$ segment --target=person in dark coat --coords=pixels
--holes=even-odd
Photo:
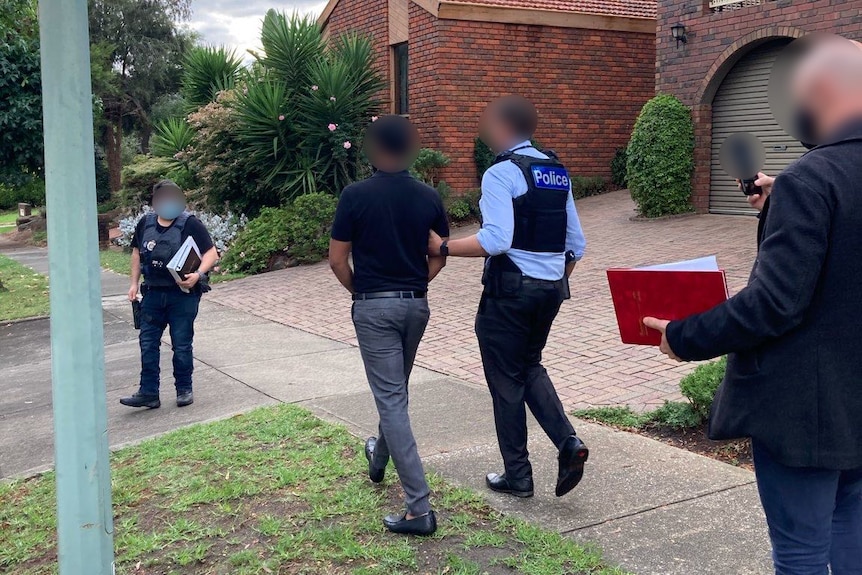
[[[797,70],[792,92],[796,109],[813,129],[810,140],[819,144],[775,178],[763,218],[759,249],[748,286],[719,307],[677,322],[646,317],[644,324],[663,333],[661,350],[672,358],[688,361],[703,360],[729,354],[727,372],[713,403],[708,435],[714,439],[751,438],[758,486],[771,537],[777,575],[827,575],[830,565],[834,575],[862,574],[862,313],[862,51],[844,40],[823,43],[802,60]]]

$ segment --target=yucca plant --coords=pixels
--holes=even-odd
[[[214,101],[218,92],[234,88],[242,70],[242,61],[233,50],[229,51],[222,47],[201,46],[191,49],[185,58],[181,92],[190,108],[195,109]]]
[[[194,138],[194,131],[189,125],[185,118],[169,118],[155,126],[155,131],[150,141],[150,148],[152,153],[157,156],[169,158],[179,164],[183,164],[178,158],[179,154],[184,151],[192,145]]]
[[[258,56],[261,65],[284,82],[289,92],[307,88],[310,84],[310,71],[313,65],[323,57],[325,50],[325,43],[320,28],[310,16],[301,17],[295,14],[288,17],[284,14],[271,9],[267,13],[262,24],[261,39],[265,54],[263,57]]]

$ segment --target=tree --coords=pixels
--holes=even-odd
[[[102,138],[106,153],[112,191],[118,191],[121,185],[121,147],[124,128],[131,122],[137,122],[141,130],[142,146],[146,149],[152,128],[149,112],[152,105],[160,95],[177,91],[180,83],[183,54],[192,44],[193,36],[178,30],[178,23],[189,18],[191,0],[89,0],[90,38],[94,56],[93,66],[94,90],[101,104]]]
[[[4,0],[0,5],[0,184],[20,186],[34,177],[40,177],[43,169],[43,150],[39,37],[36,2],[32,0]]]

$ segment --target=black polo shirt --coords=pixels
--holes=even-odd
[[[351,242],[354,267],[354,290],[359,293],[390,291],[426,291],[428,284],[427,249],[430,229],[445,238],[450,234],[445,210],[439,195],[435,189],[413,178],[408,172],[388,173],[378,171],[371,178],[349,185],[343,190],[338,205],[332,230],[332,238],[337,241]]]

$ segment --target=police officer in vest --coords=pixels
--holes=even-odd
[[[130,301],[137,300],[140,279],[143,274],[140,331],[139,335],[142,365],[139,392],[120,400],[121,404],[132,407],[158,408],[161,404],[159,399],[160,373],[160,346],[164,329],[169,326],[173,353],[173,371],[177,395],[177,405],[181,407],[193,404],[192,381],[193,364],[192,347],[195,319],[198,311],[201,294],[209,290],[207,273],[213,268],[219,257],[210,235],[200,220],[185,212],[186,200],[183,191],[173,181],[165,180],[154,185],[152,201],[153,210],[141,219],[132,238],[131,285],[128,296]],[[193,238],[202,255],[199,269],[178,283],[165,267],[189,237]]]
[[[485,484],[492,490],[520,497],[532,497],[534,490],[531,465],[528,459],[526,409],[527,405],[558,450],[559,471],[555,495],[561,496],[572,490],[581,479],[588,453],[569,420],[540,358],[553,322],[563,301],[569,298],[568,278],[584,251],[585,241],[573,200],[568,173],[552,152],[542,153],[530,144],[539,119],[535,107],[521,96],[507,96],[490,103],[480,119],[480,136],[498,156],[482,178],[481,214],[483,222],[480,232],[464,239],[442,241],[432,233],[428,255],[485,257],[484,285],[475,324],[485,375],[492,397],[498,441],[504,464],[504,474],[488,473]]]

